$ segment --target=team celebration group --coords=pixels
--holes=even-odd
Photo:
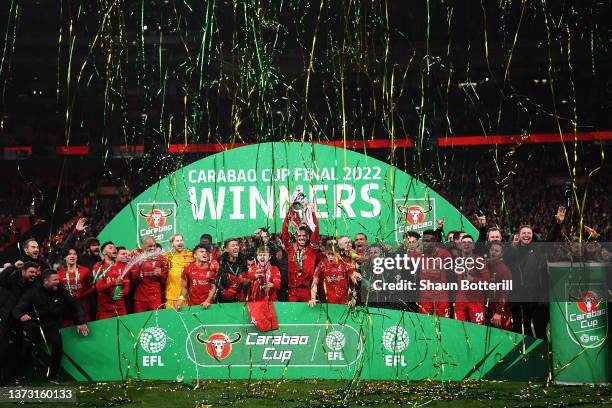
[[[62,246],[64,265],[54,271],[41,256],[36,239],[24,241],[22,259],[6,265],[0,274],[0,358],[3,363],[2,381],[24,378],[23,365],[10,363],[11,358],[28,361],[37,343],[44,342],[52,349],[49,379],[57,378],[62,348],[60,328],[74,325],[81,334],[88,335],[87,322],[141,312],[170,308],[200,307],[206,309],[213,303],[263,301],[304,302],[313,307],[321,303],[391,307],[494,326],[544,338],[548,321],[548,308],[546,304],[509,302],[509,292],[461,291],[452,294],[442,290],[421,290],[417,302],[396,303],[364,294],[374,259],[390,255],[390,248],[378,243],[369,244],[366,234],[358,233],[353,237],[324,237],[320,235],[317,219],[313,211],[306,223],[290,209],[284,221],[281,234],[269,234],[265,228],[257,229],[252,237],[227,239],[218,250],[210,234],[203,234],[194,249],[185,248],[182,234],[176,233],[169,238],[170,250],[165,253],[152,235],[143,239],[141,248],[131,250],[112,242],[101,242],[92,237],[81,239],[86,229],[86,219],[79,219]],[[486,219],[482,216],[479,220],[480,237],[473,237],[462,231],[444,232],[443,220],[437,223],[439,229],[405,233],[403,242],[394,253],[426,259],[472,258],[485,268],[474,269],[463,275],[474,281],[498,281],[512,278],[513,272],[526,271],[519,284],[536,291],[545,289],[534,271],[545,266],[545,259],[531,248],[534,236],[530,226],[521,226],[515,235],[513,254],[505,254],[500,229],[487,227]],[[416,277],[446,284],[449,275],[433,262],[422,262]],[[558,234],[566,210],[560,206],[551,234]],[[475,250],[476,240],[486,241],[485,252]]]

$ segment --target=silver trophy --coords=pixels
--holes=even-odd
[[[292,210],[296,212],[304,209],[306,205],[306,196],[303,191],[297,191],[295,195],[294,199],[291,205]]]

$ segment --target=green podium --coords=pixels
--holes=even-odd
[[[275,306],[280,328],[269,332],[261,332],[251,323],[244,303],[213,304],[207,309],[197,306],[183,308],[180,312],[171,309],[133,314],[89,323],[90,335],[86,337],[78,335],[74,327],[63,328],[64,350],[62,365],[68,376],[78,381],[161,380],[166,381],[199,380],[302,380],[314,378],[335,380],[352,379],[424,381],[457,381],[483,379],[532,381],[545,381],[547,373],[546,343],[541,340],[494,328],[443,318],[388,309],[368,308],[347,309],[344,305],[322,305],[312,308],[305,303],[288,303],[276,302]]]

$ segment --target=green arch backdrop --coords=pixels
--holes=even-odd
[[[228,238],[251,235],[257,227],[267,226],[271,232],[280,231],[289,198],[296,189],[302,189],[310,201],[316,204],[321,233],[325,235],[353,235],[364,231],[370,240],[390,243],[400,241],[405,230],[421,231],[436,228],[438,219],[445,217],[445,230],[460,229],[476,236],[477,230],[460,212],[433,190],[407,173],[371,157],[350,150],[318,144],[304,144],[296,142],[255,144],[228,150],[205,158],[184,167],[151,186],[120,211],[99,235],[101,241],[111,240],[129,247],[139,246],[143,237],[153,234],[162,245],[167,247],[169,237],[176,232],[183,234],[186,246],[191,247],[197,243],[201,234],[210,233],[217,242]]]

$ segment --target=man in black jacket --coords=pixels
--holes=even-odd
[[[544,303],[535,301],[541,293],[546,293],[548,286],[546,271],[546,255],[542,252],[542,247],[533,243],[534,235],[530,225],[522,225],[519,229],[519,242],[516,248],[508,253],[507,261],[512,271],[513,281],[513,291],[510,297],[513,322],[513,331],[531,336],[533,323],[533,335],[538,338],[547,339],[546,330],[548,322],[548,305]]]
[[[36,239],[31,238],[23,242],[23,250],[24,254],[21,260],[24,262],[33,262],[37,264],[40,270],[37,273],[38,277],[45,270],[50,268],[49,264],[40,256],[40,251],[38,243]]]
[[[513,323],[513,331],[530,335],[533,327],[533,334],[536,338],[547,339],[547,328],[549,321],[549,307],[548,303],[536,300],[541,298],[549,292],[547,266],[547,247],[541,244],[534,244],[535,239],[531,225],[522,225],[519,229],[519,241],[516,249],[508,251],[507,264],[513,272],[513,291],[510,297]],[[555,218],[556,222],[552,225],[546,238],[548,242],[555,242],[560,235],[561,227],[565,219],[566,211],[565,206],[559,206]],[[530,300],[525,303],[525,299]]]
[[[12,312],[19,299],[26,290],[29,289],[36,278],[36,274],[38,270],[38,265],[32,262],[26,262],[18,261],[13,265],[9,266],[0,272],[0,383],[4,383],[12,379],[12,371],[19,363],[16,361],[21,347],[21,338],[18,326],[12,317]]]
[[[24,361],[23,367],[28,368],[31,364],[33,352],[36,344],[42,339],[51,349],[51,362],[48,376],[50,381],[57,382],[62,353],[62,340],[60,330],[64,309],[69,306],[75,313],[74,320],[77,326],[77,331],[84,336],[88,336],[88,329],[85,321],[83,308],[77,299],[71,296],[67,290],[60,286],[60,281],[57,272],[52,270],[43,271],[41,282],[30,289],[23,295],[12,312],[13,318],[23,323],[24,340],[22,357]]]
[[[245,256],[239,250],[239,244],[237,239],[229,239],[225,241],[224,252],[220,257],[218,261],[219,265],[219,270],[218,275],[220,292],[219,301],[223,303],[246,301],[246,289],[250,281],[247,276],[248,270]]]

